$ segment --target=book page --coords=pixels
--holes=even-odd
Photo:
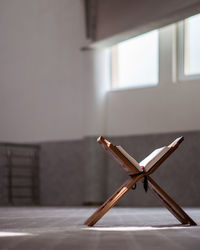
[[[140,166],[145,168],[145,170],[146,172],[150,170],[158,160],[160,160],[165,153],[170,149],[168,146],[164,146],[166,147],[159,148],[155,150],[143,160],[139,163]]]
[[[142,169],[137,161],[130,155],[120,146],[116,146],[121,153],[136,167],[139,171],[142,171]]]

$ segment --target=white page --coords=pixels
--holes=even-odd
[[[167,146],[160,148],[159,148],[155,150],[143,160],[139,163],[140,166],[145,168],[146,172],[147,171],[153,167],[153,166],[158,160],[162,158],[162,157],[169,149],[169,147],[165,147]]]
[[[120,146],[116,146],[121,153],[136,167],[139,171],[142,171],[142,169],[137,161],[130,155]]]

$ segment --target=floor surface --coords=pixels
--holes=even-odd
[[[90,228],[83,224],[89,215],[91,215],[95,208],[72,208],[26,207],[0,207],[0,250],[68,250],[76,250],[80,249],[84,250],[95,250],[99,249],[104,250],[109,250],[113,249],[117,250],[130,249],[138,250],[145,249],[149,250],[154,249],[171,250],[178,249],[182,250],[186,249],[195,250],[200,249],[200,208],[186,209],[185,210],[199,226],[183,226],[164,208],[112,208],[94,227]]]

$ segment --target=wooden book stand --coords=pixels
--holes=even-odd
[[[150,176],[176,149],[184,139],[184,137],[178,138],[168,146],[169,150],[157,161],[149,171],[145,172],[145,170],[141,172],[123,155],[119,149],[101,136],[96,140],[103,148],[106,152],[110,154],[115,161],[128,173],[129,177],[122,186],[95,211],[84,223],[89,226],[93,226],[98,221],[119,201],[126,192],[130,189],[140,180],[146,178],[148,186],[153,193],[163,204],[182,224],[197,225],[183,210],[165,191],[161,189],[161,188]]]

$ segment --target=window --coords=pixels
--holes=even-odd
[[[185,20],[185,33],[184,60],[185,62],[184,67],[184,71],[185,75],[191,75],[200,74],[200,14],[199,14]]]
[[[158,81],[158,30],[152,31],[137,37],[120,43],[113,47],[112,48],[112,87],[116,89],[117,88],[140,87],[157,85]]]
[[[197,14],[197,15],[190,17],[179,23],[178,27],[179,35],[178,46],[178,50],[179,54],[178,55],[179,77],[180,80],[195,79],[200,78],[200,14]]]
[[[173,77],[173,81],[181,80],[191,81],[200,79],[200,14],[198,14],[181,21],[177,24],[167,26],[162,29],[152,31],[120,43],[112,47],[111,51],[112,57],[112,89],[133,88],[137,88],[153,86],[157,85],[159,81],[159,48],[162,53],[160,57],[162,63],[166,59],[162,57],[167,51],[172,57],[171,61],[173,61],[171,68],[173,68],[173,75],[168,79],[168,83]],[[160,74],[160,80],[166,78],[164,71],[162,70]],[[167,64],[170,65],[170,60],[168,56]],[[175,41],[176,34],[178,37],[177,44]],[[168,27],[168,31],[164,31],[162,30]],[[159,45],[159,33],[161,42]],[[178,26],[177,30],[174,28]]]

